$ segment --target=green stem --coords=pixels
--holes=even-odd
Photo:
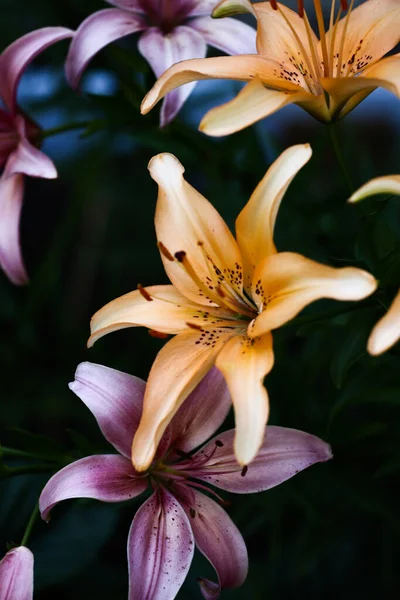
[[[41,464],[35,465],[26,465],[19,467],[9,467],[5,465],[0,467],[0,479],[6,479],[15,476],[38,473],[48,473],[54,471],[54,466],[47,465]]]
[[[339,141],[337,129],[337,123],[333,122],[327,125],[329,134],[334,152],[338,163],[340,167],[343,177],[348,187],[351,194],[355,191],[350,175],[348,171],[347,166],[342,154]]]
[[[0,446],[0,453],[4,456],[20,457],[25,458],[30,458],[36,460],[41,460],[49,462],[58,462],[58,460],[45,455],[34,453],[29,452],[22,450]]]
[[[37,518],[39,514],[39,508],[37,504],[36,504],[31,514],[28,522],[21,542],[21,546],[26,546],[28,542],[31,533]]]
[[[319,316],[301,317],[297,318],[287,323],[287,326],[296,326],[303,325],[326,320],[351,312],[374,306],[375,302],[371,301],[360,305],[360,303],[356,303],[355,305],[344,308],[340,308],[318,315]]]
[[[93,121],[85,121],[81,122],[69,123],[56,127],[41,131],[41,138],[43,139],[66,132],[79,129],[85,129],[94,123],[99,121],[97,120]]]

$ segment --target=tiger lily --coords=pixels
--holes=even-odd
[[[173,600],[189,571],[195,544],[211,563],[218,575],[218,583],[202,578],[198,580],[204,599],[213,600],[219,597],[221,588],[236,588],[244,582],[249,567],[246,546],[239,531],[221,505],[225,503],[212,487],[240,494],[259,492],[277,486],[312,465],[333,458],[329,445],[317,437],[301,431],[279,427],[269,427],[264,431],[262,448],[253,464],[245,471],[236,463],[232,448],[233,430],[214,435],[225,419],[230,408],[229,394],[221,373],[214,367],[193,392],[171,422],[160,443],[155,460],[146,473],[137,473],[130,460],[131,441],[140,420],[146,384],[141,379],[107,367],[91,363],[81,363],[77,369],[71,389],[93,413],[104,436],[119,453],[89,456],[74,462],[63,468],[50,479],[41,493],[39,505],[43,519],[49,520],[50,512],[58,502],[72,498],[90,498],[106,502],[121,502],[140,496],[149,488],[152,493],[143,503],[133,519],[128,538],[129,600]],[[216,501],[202,491],[214,496]]]
[[[33,600],[33,582],[34,576],[33,572],[34,564],[34,558],[32,553],[26,546],[20,546],[9,551],[0,562],[0,600]]]
[[[211,204],[183,178],[184,168],[172,154],[159,154],[149,162],[150,175],[160,185],[155,217],[155,226],[161,258],[172,285],[142,287],[111,302],[98,311],[92,318],[89,346],[105,334],[131,326],[145,326],[162,334],[177,335],[161,349],[150,371],[144,402],[143,416],[132,445],[132,458],[135,468],[140,471],[149,467],[165,428],[188,395],[214,364],[222,371],[232,397],[236,420],[235,453],[240,464],[248,465],[261,446],[270,403],[262,379],[272,368],[274,360],[271,330],[278,328],[291,319],[306,306],[317,299],[359,300],[371,294],[376,288],[376,281],[368,272],[355,268],[332,268],[291,252],[277,252],[273,240],[273,232],[279,205],[288,186],[298,171],[311,157],[310,145],[299,145],[287,149],[271,166],[236,221],[236,241],[221,217]]]
[[[372,355],[380,355],[394,345],[400,338],[400,290],[399,290],[387,312],[378,322],[373,329],[370,335],[367,346],[368,352]],[[349,200],[351,202],[357,202],[369,196],[376,194],[391,194],[400,195],[400,175],[392,175],[375,178],[368,182],[353,194]]]
[[[20,244],[19,225],[24,193],[24,176],[52,179],[57,177],[56,168],[50,158],[38,149],[41,130],[35,123],[24,114],[17,104],[17,89],[20,78],[33,59],[52,44],[73,36],[73,31],[62,27],[46,27],[29,33],[16,40],[1,53],[0,58],[0,168],[3,172],[0,177],[0,267],[15,285],[22,285],[28,283],[28,277],[22,256]]]
[[[91,15],[81,23],[72,42],[66,63],[66,76],[72,87],[77,88],[82,75],[90,60],[103,48],[110,43],[127,35],[139,32],[138,50],[150,65],[157,78],[171,65],[181,60],[192,58],[202,58],[206,56],[208,44],[228,54],[255,53],[255,29],[235,19],[227,19],[219,23],[211,18],[211,12],[218,0],[106,0],[114,8],[106,8]],[[160,115],[160,123],[163,127],[175,117],[196,85],[192,84],[169,95],[163,104]]]
[[[208,112],[199,126],[204,133],[215,136],[230,134],[252,124],[291,103],[297,104],[322,123],[329,123],[343,118],[377,87],[383,87],[400,97],[400,54],[382,58],[400,42],[400,3],[396,0],[367,0],[353,10],[354,0],[341,20],[342,6],[336,13],[336,1],[332,0],[329,30],[325,29],[321,0],[314,0],[315,15],[318,25],[319,39],[312,29],[302,1],[298,2],[300,14],[277,2],[262,2],[253,4],[248,0],[224,0],[215,9],[212,16],[219,17],[238,12],[251,12],[257,19],[257,54],[183,61],[169,68],[159,79],[144,99],[141,110],[144,115],[164,96],[181,85],[201,79],[228,79],[249,82],[233,100]]]

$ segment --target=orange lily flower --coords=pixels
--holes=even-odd
[[[164,431],[174,415],[189,394],[214,364],[222,371],[231,394],[236,417],[235,453],[240,464],[246,465],[254,458],[262,443],[269,410],[268,396],[262,381],[274,363],[271,331],[283,325],[313,301],[323,298],[342,300],[362,300],[376,289],[376,281],[372,275],[355,267],[332,268],[291,252],[277,252],[273,240],[273,233],[279,205],[292,179],[311,157],[311,147],[307,144],[290,147],[273,163],[236,220],[236,240],[219,214],[209,202],[183,178],[184,168],[172,154],[161,154],[150,160],[149,171],[159,188],[155,217],[155,227],[162,260],[171,284],[141,288],[110,302],[92,317],[89,346],[109,332],[132,326],[145,326],[161,333],[176,335],[159,352],[151,369],[145,394],[142,420],[133,441],[132,462],[139,472],[148,468]]]
[[[372,355],[380,355],[394,345],[400,338],[400,289],[387,312],[378,322],[373,329],[370,335],[367,346],[368,352]],[[377,194],[391,194],[400,195],[400,175],[391,175],[387,176],[375,178],[368,182],[353,194],[349,200],[351,202],[357,202],[369,196]]]
[[[367,0],[353,10],[353,1],[342,19],[342,7],[336,12],[336,1],[332,0],[329,30],[325,30],[321,0],[314,0],[320,40],[312,29],[302,1],[299,2],[300,14],[274,1],[251,4],[250,0],[224,0],[214,10],[213,17],[225,16],[238,12],[251,12],[257,19],[257,54],[186,60],[173,65],[162,75],[143,100],[141,111],[145,114],[168,93],[186,83],[203,79],[228,79],[248,82],[241,92],[231,101],[208,112],[200,124],[200,130],[209,135],[216,136],[231,134],[264,118],[291,103],[297,104],[321,122],[328,123],[341,119],[378,87],[383,87],[400,97],[400,54],[382,58],[400,42],[400,0]]]

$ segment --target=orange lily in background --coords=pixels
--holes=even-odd
[[[400,289],[387,312],[378,322],[373,329],[370,335],[367,346],[368,352],[372,355],[380,355],[394,345],[400,338]],[[351,202],[357,202],[369,196],[377,194],[391,194],[400,195],[400,175],[391,175],[387,176],[375,178],[368,182],[353,194],[349,200]]]
[[[325,29],[321,0],[313,0],[319,33],[319,40],[312,29],[302,1],[299,1],[299,14],[276,1],[251,4],[250,0],[223,0],[214,10],[213,17],[227,16],[239,12],[251,12],[257,19],[257,54],[187,60],[175,64],[162,75],[143,100],[141,111],[145,115],[164,96],[181,85],[201,79],[228,79],[248,82],[241,92],[231,101],[208,112],[200,124],[200,129],[209,135],[217,136],[230,134],[244,128],[292,103],[297,104],[321,122],[328,123],[343,118],[376,88],[383,87],[400,97],[400,54],[382,58],[400,42],[400,0],[367,0],[353,10],[353,0],[342,18],[342,7],[348,5],[343,0],[336,15],[336,1],[332,0],[329,30]]]
[[[273,163],[236,220],[236,240],[219,214],[209,202],[183,178],[184,168],[172,154],[161,154],[150,160],[149,171],[159,187],[155,218],[155,227],[162,260],[172,285],[142,287],[111,302],[97,312],[92,319],[89,346],[106,333],[133,326],[145,326],[163,334],[176,334],[158,353],[149,375],[144,401],[143,416],[132,445],[132,460],[137,471],[148,469],[164,430],[186,398],[215,363],[223,374],[232,397],[236,417],[235,454],[240,464],[247,465],[255,457],[262,443],[269,410],[268,396],[262,380],[272,368],[274,361],[271,330],[278,328],[298,314],[306,306],[317,299],[361,300],[376,290],[376,281],[372,275],[355,267],[332,268],[291,252],[277,252],[273,240],[273,233],[279,205],[292,179],[311,157],[311,147],[307,144],[290,147]]]

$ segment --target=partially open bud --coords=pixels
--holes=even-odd
[[[34,560],[32,552],[24,546],[21,546],[10,550],[0,562],[0,600],[32,600],[33,596],[33,570]]]

